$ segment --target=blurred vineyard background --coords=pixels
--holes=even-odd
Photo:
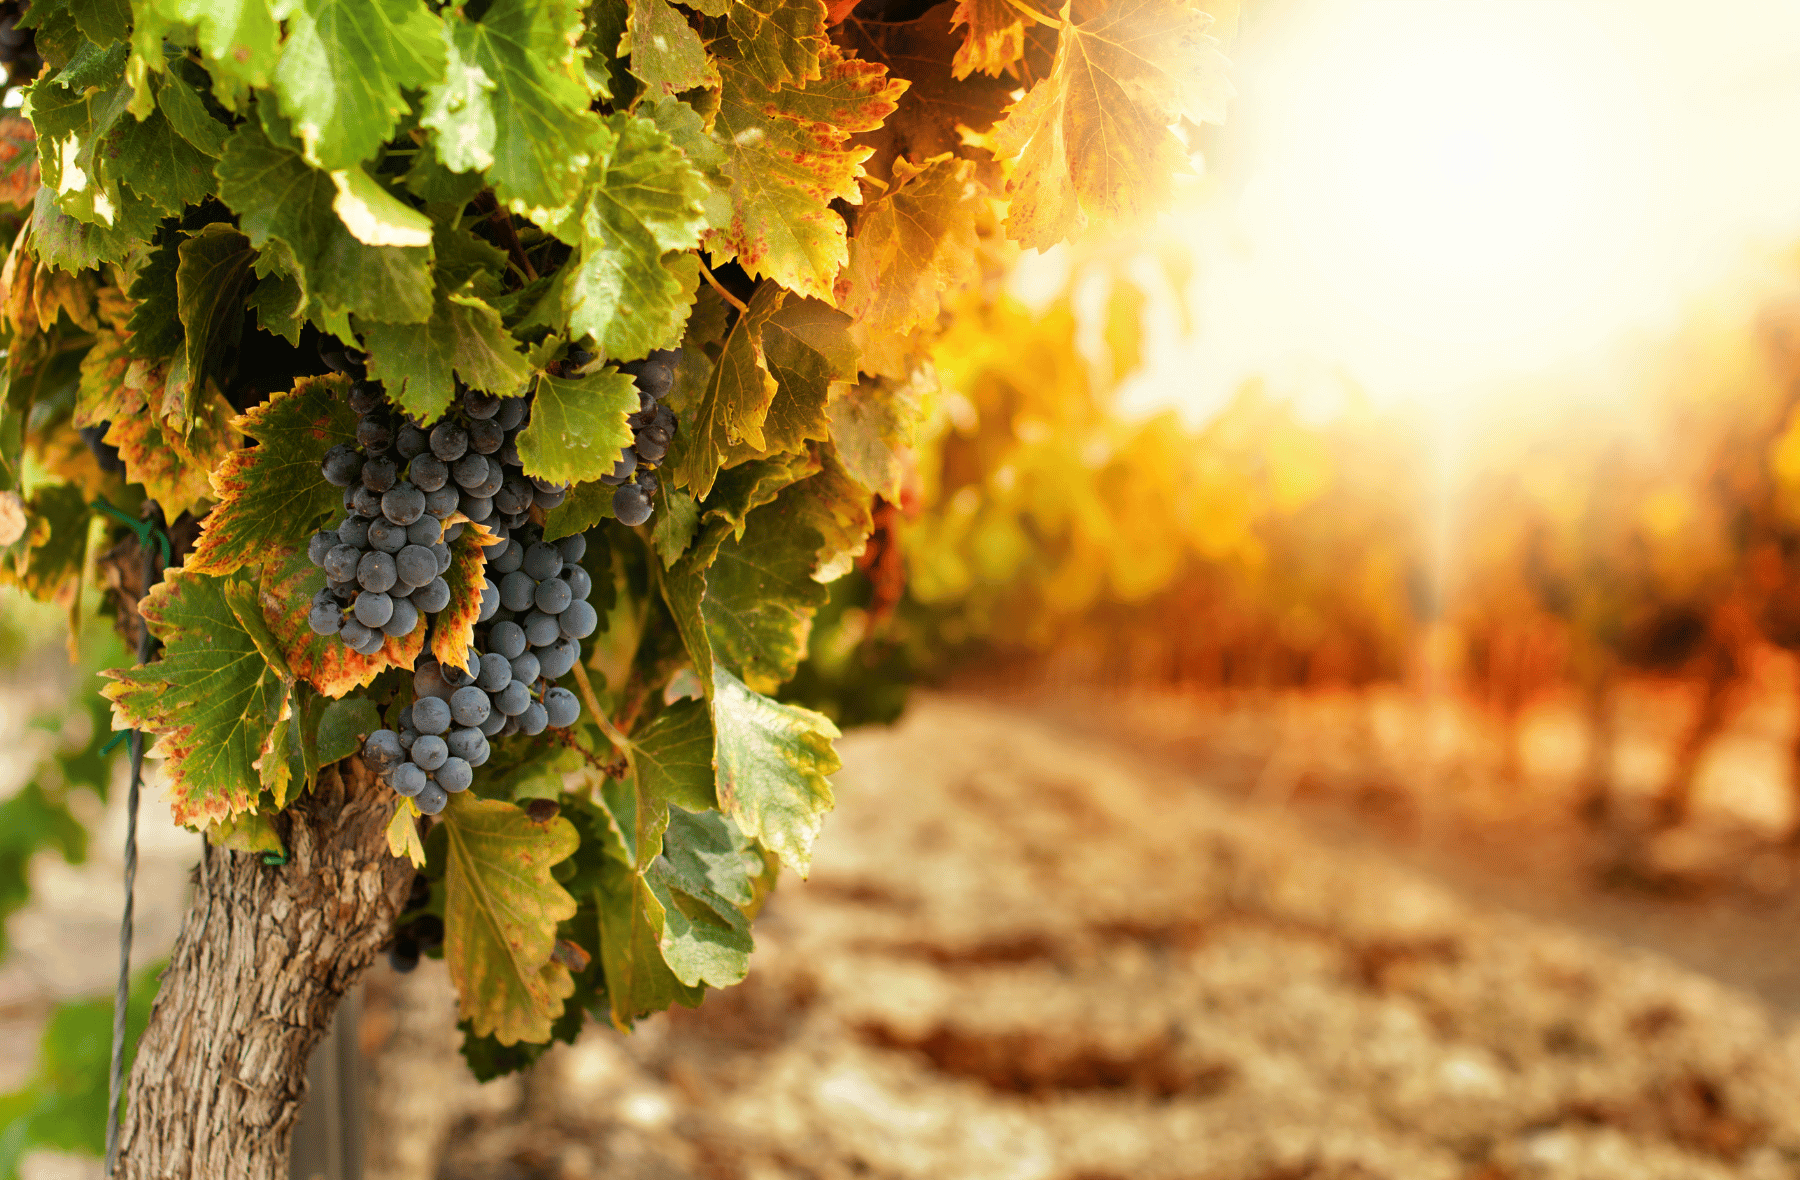
[[[1763,3],[1705,20],[1654,4],[1629,22],[1597,5],[1562,6],[1515,35],[1580,54],[1631,25],[1661,25],[1653,48],[1592,69],[1586,83],[1611,90],[1686,53],[1682,120],[1651,103],[1632,118],[1667,130],[1665,215],[1700,225],[1654,281],[1616,256],[1526,259],[1542,288],[1498,285],[1522,314],[1510,329],[1482,302],[1428,331],[1378,324],[1456,294],[1430,265],[1322,296],[1258,252],[1257,235],[1295,230],[1266,211],[1282,204],[1280,152],[1268,148],[1270,95],[1306,72],[1349,86],[1335,57],[1282,64],[1313,42],[1393,35],[1378,4],[1374,31],[1305,3],[1214,5],[1240,74],[1232,122],[1190,136],[1206,166],[1159,224],[1026,257],[985,226],[979,280],[957,296],[931,369],[884,374],[873,350],[862,385],[837,390],[832,414],[870,418],[868,451],[843,457],[858,479],[883,489],[874,538],[813,625],[810,662],[784,693],[849,727],[895,723],[924,685],[926,723],[960,734],[944,702],[1003,700],[1051,728],[1163,758],[1236,798],[1315,815],[1491,899],[1655,948],[1789,1012],[1800,1005],[1800,971],[1787,954],[1800,880],[1800,246],[1799,179],[1782,160],[1724,167],[1705,152],[1780,155],[1779,118],[1800,113],[1800,67],[1781,55],[1794,15]],[[29,585],[0,588],[0,652],[7,664],[0,734],[0,918],[0,1095],[0,1178],[28,1147],[91,1152],[108,1006],[95,1001],[110,974],[120,770],[91,673],[124,662],[90,560],[80,588],[37,603]],[[169,945],[193,845],[150,802],[148,954]],[[1528,132],[1570,113],[1570,96],[1531,78],[1496,108]],[[1466,26],[1425,23],[1413,38],[1499,36],[1492,13]],[[1630,288],[1629,306],[1593,316],[1552,296],[1566,286],[1587,306]],[[676,1056],[696,1026],[678,1024],[639,1057]],[[406,1000],[376,997],[391,1028],[408,1029]],[[1354,281],[1321,263],[1319,288]],[[911,404],[923,414],[915,432],[893,410]],[[1605,268],[1607,284],[1557,268]]]

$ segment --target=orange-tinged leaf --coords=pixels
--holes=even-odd
[[[29,209],[35,198],[40,181],[35,130],[29,120],[10,114],[0,118],[0,203],[22,210]]]
[[[486,577],[483,546],[493,541],[495,534],[483,524],[464,521],[464,532],[452,544],[452,562],[445,576],[451,592],[450,604],[434,618],[431,646],[433,655],[442,663],[474,670],[470,662],[475,626],[479,616]]]
[[[103,441],[117,449],[129,481],[143,486],[146,494],[157,502],[172,517],[195,507],[209,498],[212,490],[207,476],[208,466],[193,466],[144,409],[133,414],[113,419]]]
[[[723,171],[731,180],[732,219],[708,238],[708,249],[719,258],[734,257],[750,275],[769,277],[800,294],[830,301],[837,273],[848,258],[844,220],[829,207],[832,200],[861,203],[859,179],[872,149],[848,144],[851,134],[876,128],[894,109],[907,83],[888,76],[885,66],[848,57],[828,42],[819,57],[822,73],[803,90],[787,84],[770,90],[743,60],[719,59],[723,88],[714,130],[725,153]]]
[[[674,405],[680,413],[680,428],[667,462],[678,483],[689,488],[696,499],[704,499],[710,491],[721,466],[732,448],[745,442],[759,450],[763,445],[762,424],[778,388],[769,371],[761,339],[762,328],[781,307],[787,294],[775,284],[762,284],[753,295],[747,310],[736,320],[704,385],[690,405],[684,401]]]
[[[284,549],[276,552],[263,568],[258,587],[259,598],[266,623],[294,675],[311,683],[322,694],[333,699],[371,683],[388,666],[411,670],[424,645],[426,627],[420,626],[403,639],[387,638],[381,652],[365,657],[349,649],[337,636],[318,636],[306,622],[312,598],[325,584],[324,572],[312,564],[302,549]]]
[[[1024,55],[1024,19],[1007,0],[957,0],[951,25],[967,25],[966,38],[954,57],[954,76],[960,80],[976,70],[996,76]]]
[[[1074,24],[1069,3],[1062,9],[1063,29],[1051,75],[1039,81],[993,130],[997,155],[1014,161],[1007,233],[1025,245],[1045,249],[1078,233],[1091,217],[1131,220],[1167,205],[1175,175],[1190,171],[1186,149],[1169,127],[1183,117],[1199,122],[1220,122],[1232,88],[1226,76],[1227,64],[1206,32],[1213,18],[1179,0],[1115,0],[1090,20]]]
[[[340,395],[349,387],[346,377],[300,377],[292,390],[280,392],[232,422],[233,428],[257,441],[257,446],[233,452],[213,475],[212,483],[220,505],[204,520],[202,535],[186,563],[189,568],[212,573],[228,573],[248,563],[265,561],[271,550],[301,544],[323,517],[341,508],[342,493],[324,480],[318,467],[326,450],[335,444],[353,442],[357,417]]]
[[[492,1035],[503,1044],[549,1040],[552,1023],[575,986],[568,969],[553,960],[557,923],[576,915],[576,900],[552,877],[551,867],[572,855],[580,843],[574,826],[561,817],[535,823],[519,806],[466,793],[453,796],[440,825],[445,837],[445,959],[459,994],[461,1016],[470,1022],[475,1036]]]

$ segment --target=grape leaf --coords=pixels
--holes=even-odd
[[[710,61],[698,35],[679,12],[666,0],[631,0],[628,19],[631,40],[630,69],[652,95],[671,95],[700,87],[710,79]]]
[[[275,90],[303,143],[308,161],[326,170],[350,168],[373,156],[409,107],[403,92],[441,79],[446,54],[438,20],[421,0],[282,0],[279,9],[287,24],[287,35],[274,76]]]
[[[200,203],[214,192],[213,157],[179,136],[161,111],[155,111],[141,121],[121,119],[103,147],[107,170],[166,215],[178,214],[186,205]]]
[[[679,981],[664,958],[662,944],[666,918],[665,909],[643,877],[627,866],[608,857],[599,868],[599,888],[595,891],[600,927],[600,956],[615,1027],[627,1031],[636,1018],[665,1009],[676,1003],[696,1007],[704,992]]]
[[[615,488],[593,481],[575,484],[561,505],[547,512],[544,527],[544,540],[551,541],[587,531],[604,520],[616,518],[610,506]]]
[[[15,115],[0,116],[0,204],[20,210],[29,210],[40,183],[40,172],[37,155],[36,132],[28,120]]]
[[[212,116],[197,90],[189,82],[181,66],[177,66],[166,77],[156,80],[153,87],[159,108],[175,132],[205,156],[216,161],[232,128]],[[192,72],[203,81],[205,74],[193,68]],[[192,70],[191,62],[181,64]]]
[[[120,192],[119,205],[111,225],[88,224],[75,219],[57,207],[52,189],[46,185],[38,189],[32,212],[33,241],[39,258],[59,270],[76,272],[122,261],[154,233],[160,217],[150,203],[129,189]]]
[[[669,823],[670,802],[695,811],[714,806],[711,721],[704,702],[688,700],[668,707],[631,739],[634,797],[631,818],[617,815],[618,808],[609,806],[623,826],[631,829],[635,866],[642,872],[662,850],[662,836]]]
[[[515,394],[530,374],[528,363],[494,309],[474,294],[453,292],[441,284],[436,289],[431,317],[421,324],[357,323],[370,356],[369,374],[385,383],[389,399],[424,422],[434,421],[447,409],[455,394],[456,377],[471,387],[504,395]]]
[[[166,357],[181,349],[183,342],[177,276],[180,260],[179,249],[184,239],[177,233],[169,232],[160,235],[146,256],[129,288],[129,296],[136,303],[127,324],[130,334],[125,346],[130,355],[150,360]]]
[[[329,174],[336,192],[332,207],[357,241],[374,246],[420,247],[432,245],[432,225],[430,219],[397,197],[363,167],[332,170]]]
[[[415,802],[409,798],[398,798],[395,811],[386,832],[390,851],[396,857],[406,856],[418,868],[423,868],[427,861],[424,844],[418,832],[417,821],[421,814]]]
[[[698,506],[690,494],[659,481],[651,527],[654,546],[665,568],[671,567],[686,549],[699,525]]]
[[[441,664],[452,665],[473,671],[470,661],[475,625],[479,616],[486,578],[483,546],[493,541],[495,534],[483,524],[465,521],[464,531],[451,546],[452,562],[445,576],[451,591],[450,604],[436,616],[432,629],[432,652]]]
[[[746,836],[756,838],[804,877],[809,869],[811,847],[834,800],[828,776],[841,766],[832,744],[841,734],[826,717],[805,708],[782,704],[755,692],[722,666],[713,671],[711,704],[715,734],[718,794],[721,809]]]
[[[262,254],[258,261],[258,275],[281,271],[296,277],[316,318],[351,313],[368,320],[389,323],[418,323],[429,319],[434,305],[429,249],[422,247],[370,246],[356,239],[334,209],[338,189],[326,173],[311,168],[299,153],[275,144],[255,121],[245,121],[228,142],[216,169],[221,199],[240,214],[240,228]]]
[[[573,825],[559,816],[538,824],[516,805],[466,794],[453,797],[440,826],[445,831],[445,958],[461,999],[461,1011],[477,1035],[492,1035],[503,1044],[546,1040],[574,985],[567,968],[552,960],[557,923],[576,914],[576,902],[551,875],[551,867],[572,855],[579,842]]]
[[[70,484],[48,483],[40,487],[23,503],[25,531],[9,546],[0,551],[12,557],[12,577],[30,596],[47,602],[78,579],[86,556],[91,511],[80,489]]]
[[[323,517],[341,508],[341,492],[324,481],[318,467],[326,450],[339,443],[353,443],[357,416],[342,396],[349,382],[340,376],[299,378],[292,390],[282,391],[235,420],[232,426],[259,445],[232,453],[214,474],[213,485],[220,502],[203,522],[201,536],[185,563],[188,569],[215,574],[230,573],[248,562],[265,560],[273,549],[302,545]]]
[[[128,0],[69,0],[68,11],[85,38],[101,47],[115,41],[121,41],[128,37],[131,29],[131,10]]]
[[[954,76],[961,80],[976,70],[996,76],[1024,55],[1024,20],[1007,0],[957,0],[951,26],[967,25],[964,44],[957,50],[954,60]]]
[[[848,258],[843,220],[828,206],[835,200],[860,204],[859,176],[872,149],[848,145],[849,135],[874,129],[894,110],[906,83],[889,77],[884,66],[847,57],[829,42],[820,53],[821,75],[802,90],[787,84],[771,90],[740,59],[720,58],[722,93],[714,131],[727,156],[721,169],[732,182],[733,217],[728,225],[711,233],[707,248],[718,257],[734,257],[749,275],[770,277],[799,294],[830,301],[837,273]]]
[[[846,472],[862,486],[894,503],[901,502],[904,468],[902,453],[914,443],[914,425],[919,415],[920,397],[933,378],[930,369],[922,366],[905,381],[893,381],[883,377],[867,378],[855,386],[841,387],[828,409],[832,440]]]
[[[833,381],[855,381],[858,367],[857,351],[849,336],[850,317],[816,300],[789,298],[769,317],[762,329],[761,338],[767,367],[778,388],[761,423],[761,443],[753,446],[748,438],[728,451],[726,462],[732,464],[773,452],[801,451],[808,440],[825,440],[829,435],[826,407]]]
[[[645,104],[653,121],[688,158],[691,165],[701,173],[706,182],[706,194],[703,199],[708,227],[725,226],[731,218],[730,180],[723,171],[726,155],[719,143],[710,135],[699,112],[680,98],[664,97]]]
[[[390,667],[411,670],[424,647],[427,628],[421,626],[402,639],[386,637],[383,648],[371,657],[352,652],[337,636],[320,636],[312,630],[307,621],[312,597],[325,586],[324,572],[312,564],[302,546],[297,549],[281,549],[268,554],[259,579],[259,596],[265,622],[274,636],[291,671],[326,697],[337,698],[357,688],[367,687],[383,671]]]
[[[212,223],[181,243],[176,278],[180,319],[184,333],[188,388],[184,400],[189,407],[196,407],[209,377],[216,377],[221,384],[239,346],[244,320],[244,301],[255,280],[252,265],[257,254],[246,237],[226,223]]]
[[[838,282],[838,305],[853,317],[852,337],[862,352],[882,355],[878,364],[861,363],[862,370],[902,376],[908,366],[891,346],[922,325],[935,323],[943,300],[965,286],[976,275],[977,219],[985,213],[985,194],[972,163],[944,153],[916,169],[902,160],[894,164],[895,185],[860,214],[848,264]]]
[[[753,943],[748,922],[740,911],[693,879],[677,874],[666,861],[653,865],[643,876],[663,912],[663,929],[658,943],[661,955],[675,977],[688,988],[703,984],[714,987],[734,986],[746,977]],[[725,823],[723,817],[713,813],[713,818]]]
[[[531,420],[518,437],[518,448],[525,473],[552,481],[577,483],[595,480],[613,470],[622,449],[633,441],[633,433],[626,419],[641,404],[632,377],[609,368],[582,378],[562,378],[542,374],[537,380]]]
[[[1221,122],[1232,88],[1226,76],[1227,64],[1206,32],[1213,18],[1181,0],[1118,0],[1103,7],[1090,19],[1076,24],[1065,2],[1062,30],[1051,75],[1037,82],[993,130],[997,156],[1014,161],[1006,233],[1026,246],[1045,249],[1080,232],[1091,215],[1116,220],[1139,218],[1168,204],[1174,176],[1190,171],[1186,150],[1169,126],[1184,117],[1200,122]]]
[[[804,658],[813,615],[829,596],[827,589],[812,578],[823,539],[817,530],[794,520],[779,501],[750,514],[742,536],[724,538],[704,575],[704,592],[698,607],[714,662],[726,667],[757,691],[772,692],[794,675],[800,660]],[[679,567],[667,580],[669,587],[685,587],[692,575]],[[695,558],[706,549],[704,541],[695,548]],[[730,528],[721,522],[708,528]]]
[[[618,113],[607,120],[609,146],[601,150],[591,172],[592,183],[579,214],[579,231],[561,235],[579,241],[581,255],[565,282],[564,299],[571,336],[592,335],[610,357],[629,361],[680,338],[699,276],[693,260],[684,254],[667,263],[664,256],[698,246],[706,226],[706,182],[673,141],[650,120]]]
[[[693,406],[685,405],[680,390],[669,400],[684,415],[668,462],[677,479],[698,499],[705,499],[731,449],[742,441],[759,450],[763,447],[762,423],[778,388],[774,377],[768,372],[761,337],[763,327],[781,306],[787,293],[773,283],[761,284],[725,339],[724,346]]]
[[[190,25],[197,31],[200,49],[223,102],[232,91],[224,82],[229,79],[248,87],[263,88],[270,85],[280,52],[281,30],[267,0],[138,0],[133,44],[145,67],[162,70],[164,59],[161,42],[169,24]]]
[[[427,88],[427,101],[436,117],[440,157],[453,171],[482,166],[506,207],[543,225],[562,219],[576,197],[593,154],[600,121],[589,109],[590,98],[583,70],[574,50],[581,33],[581,8],[573,3],[543,3],[538,0],[495,0],[476,22],[456,13],[445,16],[464,74]],[[470,86],[466,70],[479,69],[493,87]]]
[[[151,756],[165,758],[173,814],[178,823],[202,825],[253,809],[262,783],[252,766],[268,752],[277,723],[287,716],[289,669],[271,665],[267,657],[270,645],[253,584],[239,577],[214,578],[187,568],[174,568],[148,595],[140,608],[152,631],[163,643],[163,656],[153,664],[105,671],[114,682],[102,691],[114,705],[115,730],[138,728],[156,737]]]
[[[800,88],[821,76],[821,54],[825,46],[826,9],[824,0],[734,0],[729,9],[729,29],[741,57],[742,69],[769,91],[788,84]]]
[[[704,521],[722,520],[731,524],[734,537],[742,538],[748,515],[754,510],[774,500],[785,487],[820,471],[820,461],[809,451],[774,455],[767,459],[743,464],[723,472],[712,493],[700,509]]]

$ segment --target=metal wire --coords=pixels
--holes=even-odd
[[[131,772],[127,802],[127,824],[124,857],[124,900],[120,932],[120,960],[114,1002],[106,1141],[105,1177],[112,1178],[117,1164],[121,1124],[120,1120],[134,922],[134,893],[137,864],[137,821],[141,788],[144,736],[141,731],[131,730],[128,739]],[[157,547],[140,535],[143,552],[143,593],[146,597],[154,581],[161,575]],[[138,664],[147,663],[154,647],[148,624],[140,610],[139,619],[141,630],[138,647]]]

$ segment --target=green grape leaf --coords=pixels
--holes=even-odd
[[[132,28],[131,9],[128,0],[68,0],[68,11],[85,38],[97,45],[104,46],[112,42],[126,40]]]
[[[159,109],[177,134],[209,159],[216,160],[222,151],[231,129],[228,125],[213,117],[200,95],[177,68],[166,77],[156,80],[154,87]]]
[[[575,828],[561,816],[537,824],[518,805],[464,794],[453,797],[440,826],[445,834],[445,958],[461,999],[461,1011],[477,1035],[492,1035],[502,1044],[549,1039],[553,1021],[575,988],[568,969],[552,959],[557,923],[574,916],[577,902],[552,876],[551,868],[574,853],[579,842]]]
[[[379,713],[373,701],[361,696],[327,702],[320,712],[314,748],[320,765],[329,764],[350,756],[360,749],[364,738],[382,727]]]
[[[129,332],[125,347],[131,356],[153,360],[171,355],[183,345],[177,277],[182,239],[176,232],[162,235],[146,256],[129,288],[129,297],[137,303],[127,324]]]
[[[874,523],[869,492],[848,473],[831,444],[820,448],[821,469],[782,498],[782,505],[792,513],[793,525],[810,527],[821,536],[811,577],[822,584],[847,574],[864,550]]]
[[[697,110],[687,102],[675,97],[662,97],[649,102],[645,107],[656,124],[686,156],[708,183],[704,201],[707,225],[714,228],[727,226],[732,215],[731,184],[723,169],[728,157],[722,147],[708,132],[705,121]]]
[[[804,877],[809,869],[811,847],[834,800],[828,776],[841,766],[832,744],[841,734],[826,717],[805,708],[782,704],[755,692],[721,666],[713,672],[711,703],[715,733],[718,795],[721,809],[747,835],[759,840]]]
[[[764,460],[745,463],[723,472],[712,493],[701,507],[702,520],[707,521],[721,520],[730,523],[734,536],[742,538],[749,513],[765,504],[773,502],[783,489],[818,472],[821,468],[820,461],[809,451],[776,455]]]
[[[439,21],[422,0],[281,0],[279,11],[287,21],[287,35],[275,73],[275,89],[306,149],[307,161],[327,170],[351,168],[372,157],[393,131],[400,116],[410,110],[403,93],[440,80],[446,57]]]
[[[692,881],[677,874],[665,863],[653,865],[643,878],[663,911],[663,929],[658,943],[662,957],[674,976],[685,986],[729,987],[742,981],[747,974],[753,944],[749,924],[741,912]],[[698,897],[690,888],[700,889]]]
[[[574,201],[594,152],[601,120],[589,110],[590,97],[583,68],[575,52],[581,29],[581,8],[572,3],[542,3],[537,0],[494,0],[475,22],[455,13],[445,17],[464,73],[427,87],[426,103],[434,116],[440,157],[453,171],[482,167],[506,207],[542,225],[561,219]],[[493,88],[469,85],[467,69],[479,69]]]
[[[712,735],[710,718],[703,701],[682,701],[666,709],[631,740],[635,795],[631,824],[636,866],[641,872],[662,850],[662,835],[669,822],[669,803],[693,810],[716,806],[713,791]]]
[[[33,241],[40,260],[57,269],[73,273],[123,261],[154,234],[160,216],[152,204],[128,188],[119,193],[119,205],[111,225],[88,224],[77,220],[58,208],[51,187],[39,187],[33,206],[32,221]]]
[[[178,307],[185,340],[186,366],[189,382],[185,403],[196,407],[209,376],[223,386],[225,375],[238,350],[244,322],[245,299],[256,280],[252,268],[256,255],[247,237],[225,223],[209,224],[180,244],[177,277]]]
[[[422,247],[432,245],[432,224],[429,218],[398,198],[360,166],[332,171],[330,177],[337,194],[333,202],[334,211],[358,241],[373,246]]]
[[[431,316],[434,304],[429,249],[422,247],[371,246],[357,240],[335,211],[337,188],[330,176],[309,166],[300,154],[274,144],[255,121],[247,121],[232,135],[217,166],[220,197],[240,215],[240,227],[259,251],[258,274],[284,271],[298,280],[316,319],[350,313],[367,320],[388,323],[421,323]]]
[[[742,69],[769,91],[785,85],[800,87],[821,77],[821,54],[827,42],[825,37],[827,16],[825,0],[734,0],[729,9],[729,30],[741,57]]]
[[[11,556],[12,577],[30,596],[48,602],[79,576],[86,556],[91,511],[79,487],[69,484],[48,483],[38,488],[23,504],[23,532],[13,544],[0,549],[0,555]]]
[[[666,0],[630,0],[629,25],[631,41],[630,69],[652,95],[671,95],[700,87],[710,79],[710,62],[699,36],[680,13]]]
[[[424,422],[434,421],[448,408],[454,396],[456,377],[474,388],[505,395],[516,393],[531,373],[528,362],[506,330],[497,311],[473,294],[451,292],[441,285],[436,289],[432,314],[424,323],[406,324],[360,323],[364,344],[370,354],[369,374],[384,383],[389,399]]]
[[[697,898],[709,893],[733,907],[748,907],[756,901],[756,882],[766,869],[761,853],[728,817],[710,808],[693,812],[679,808],[672,811],[663,855],[689,893]]]
[[[768,371],[762,340],[763,327],[782,305],[787,293],[773,283],[761,284],[727,336],[721,352],[691,406],[672,396],[671,403],[684,413],[669,463],[678,483],[686,486],[695,497],[703,501],[711,490],[719,470],[733,448],[743,443],[760,450],[763,445],[762,424],[777,391],[776,380]]]
[[[259,596],[265,621],[275,638],[291,671],[326,697],[337,698],[357,688],[367,687],[381,672],[392,666],[411,671],[424,647],[427,628],[422,625],[403,638],[386,637],[383,649],[368,657],[352,651],[337,637],[317,635],[307,622],[312,597],[325,586],[324,572],[311,563],[303,545],[296,549],[280,549],[266,555],[259,583]]]
[[[669,568],[676,562],[691,542],[699,524],[699,509],[692,496],[686,492],[659,481],[651,526],[653,543],[664,567]]]
[[[176,215],[187,205],[200,203],[213,193],[215,184],[213,170],[215,159],[179,135],[159,110],[142,120],[120,119],[105,148],[106,170],[165,214]]]
[[[600,935],[600,959],[616,1028],[628,1030],[636,1018],[668,1008],[675,1003],[697,1007],[704,991],[682,982],[669,967],[662,950],[666,911],[644,877],[610,856],[599,865],[596,895]]]
[[[165,759],[172,811],[177,823],[202,825],[254,809],[261,783],[255,767],[269,754],[277,723],[285,718],[289,704],[288,669],[269,663],[267,633],[253,583],[240,577],[214,578],[187,568],[175,568],[149,593],[141,609],[152,631],[163,643],[162,659],[147,665],[105,672],[116,682],[103,689],[114,708],[115,729],[140,729],[156,737],[151,755]]]
[[[706,182],[680,149],[650,120],[617,113],[606,121],[613,141],[593,165],[593,184],[580,211],[577,236],[582,254],[562,289],[571,336],[592,335],[610,357],[628,361],[675,342],[681,334],[699,277],[695,260],[685,254],[667,264],[664,256],[698,246],[706,226]]]
[[[869,377],[855,386],[842,387],[828,408],[832,440],[845,469],[860,485],[894,503],[901,501],[904,472],[903,452],[914,443],[914,424],[919,416],[920,400],[933,378],[928,368],[922,366],[903,381]]]
[[[216,820],[205,828],[204,835],[212,846],[242,852],[283,854],[286,848],[271,816],[252,810],[230,818]]]
[[[344,396],[349,384],[345,378],[335,376],[298,378],[292,390],[279,392],[237,419],[233,426],[259,445],[231,453],[212,479],[220,504],[204,519],[201,536],[186,561],[187,569],[224,575],[250,562],[267,561],[272,550],[300,547],[324,517],[341,508],[342,493],[324,481],[319,466],[326,451],[338,443],[354,443],[357,417]]]
[[[831,302],[838,272],[848,258],[844,222],[829,206],[835,199],[859,205],[862,195],[857,181],[873,148],[849,145],[849,136],[874,129],[895,109],[906,82],[890,78],[884,66],[848,57],[828,42],[819,58],[824,73],[803,90],[785,84],[771,91],[742,61],[720,59],[723,90],[714,132],[726,155],[722,170],[732,183],[733,215],[728,225],[711,233],[707,248],[718,257],[734,257],[749,275],[769,277],[799,294]]]
[[[170,23],[193,26],[208,70],[215,77],[222,102],[231,91],[221,83],[227,78],[247,87],[265,88],[270,85],[281,51],[281,30],[268,0],[138,0],[137,27],[133,40],[135,51],[145,59],[145,67],[162,69],[162,38]],[[161,20],[149,20],[152,13]]]
[[[850,317],[816,300],[789,298],[764,324],[761,337],[767,367],[778,388],[762,421],[762,440],[754,448],[748,439],[731,449],[726,462],[736,463],[768,453],[802,451],[809,440],[822,441],[830,437],[826,409],[834,382],[854,381],[857,373],[857,352],[849,337]]]
[[[556,482],[583,483],[610,473],[624,448],[632,443],[634,435],[626,419],[641,404],[632,377],[609,368],[582,378],[560,378],[541,374],[537,380],[531,420],[518,437],[518,449],[525,473]]]
[[[611,506],[614,488],[595,481],[574,484],[561,506],[547,511],[544,529],[544,540],[551,541],[587,531],[607,519],[616,518]]]

